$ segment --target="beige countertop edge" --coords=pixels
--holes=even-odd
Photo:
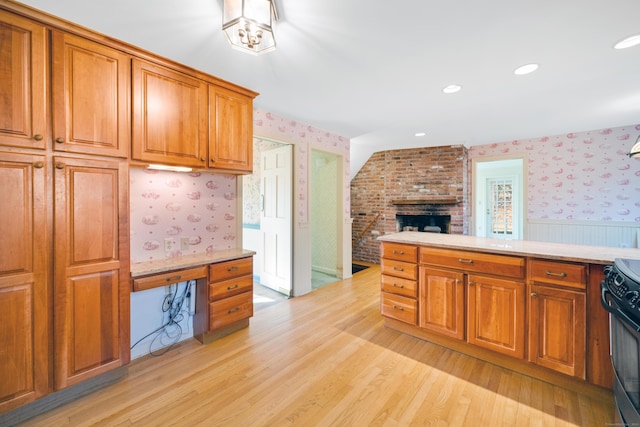
[[[177,270],[196,267],[217,262],[221,262],[243,258],[255,255],[254,251],[242,249],[227,249],[205,253],[189,255],[173,258],[169,258],[139,262],[132,262],[130,268],[131,277],[134,278],[145,276],[152,274],[164,273]]]
[[[621,248],[532,241],[495,239],[463,235],[429,233],[404,231],[381,236],[377,239],[384,242],[421,245],[452,249],[478,251],[499,254],[524,256],[578,262],[586,262],[596,264],[611,264],[615,258],[621,258],[640,259],[640,248]]]

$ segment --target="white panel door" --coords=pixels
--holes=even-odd
[[[261,215],[260,222],[261,248],[263,256],[262,268],[260,274],[260,283],[279,292],[288,295],[292,294],[291,266],[292,254],[292,145],[286,145],[278,148],[262,152],[261,167]]]

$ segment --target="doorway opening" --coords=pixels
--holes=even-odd
[[[311,248],[311,262],[312,270],[311,275],[312,289],[316,289],[327,284],[340,280],[343,276],[342,255],[342,231],[340,217],[342,190],[342,166],[341,157],[335,154],[312,149],[310,163],[310,188]]]
[[[255,282],[287,296],[293,296],[292,269],[292,258],[293,248],[292,237],[293,211],[292,206],[293,196],[293,155],[292,145],[260,138],[254,138],[254,174],[243,177],[243,248],[255,251],[253,276]]]
[[[523,158],[498,159],[485,161],[476,159],[473,160],[473,228],[475,236],[497,238],[511,240],[522,240],[524,236],[524,202],[525,198],[524,171],[525,162]]]

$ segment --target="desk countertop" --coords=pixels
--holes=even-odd
[[[205,253],[189,255],[173,258],[169,258],[140,262],[131,263],[130,270],[132,278],[173,271],[182,269],[195,267],[213,263],[226,261],[243,258],[255,255],[254,251],[247,250],[238,248],[238,249],[217,250],[209,253]]]

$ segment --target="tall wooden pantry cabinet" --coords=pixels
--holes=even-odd
[[[127,364],[129,360],[129,290],[128,157],[130,142],[129,106],[130,76],[130,58],[101,44],[57,31],[17,14],[0,9],[0,62],[3,76],[0,83],[0,261],[0,414],[49,394]]]

